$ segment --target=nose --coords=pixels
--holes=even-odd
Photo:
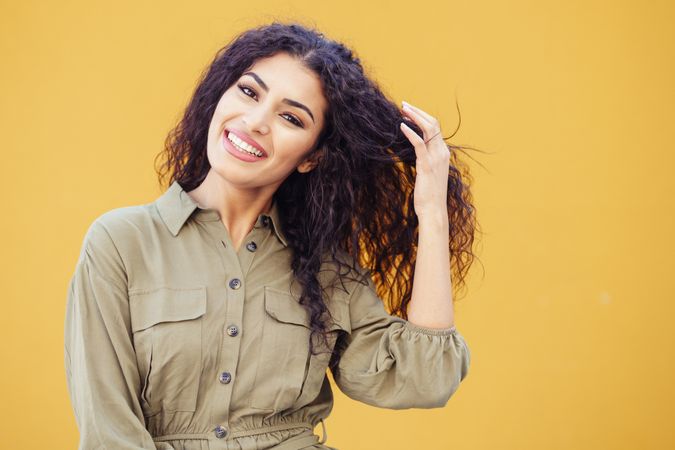
[[[249,110],[247,114],[244,115],[243,120],[247,127],[250,132],[257,132],[261,134],[266,134],[269,132],[269,128],[267,120],[268,113],[263,105],[259,107],[254,107]]]

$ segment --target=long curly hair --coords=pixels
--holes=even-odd
[[[296,23],[286,24],[274,22],[241,33],[219,51],[203,74],[181,119],[166,137],[165,147],[155,160],[160,185],[169,185],[176,180],[188,192],[201,184],[210,168],[206,153],[209,124],[220,97],[255,61],[283,51],[295,57],[319,77],[328,106],[324,128],[312,152],[323,150],[317,166],[307,173],[292,172],[273,195],[278,203],[284,233],[293,252],[292,267],[295,279],[302,284],[301,303],[308,312],[311,324],[310,351],[315,355],[312,336],[319,337],[327,344],[328,324],[323,315],[330,315],[324,298],[326,286],[321,285],[318,275],[326,256],[337,264],[340,283],[349,278],[363,282],[369,274],[390,314],[407,319],[407,306],[411,299],[418,235],[418,220],[413,207],[416,155],[413,146],[398,126],[403,120],[420,136],[423,132],[400,111],[396,104],[385,96],[377,84],[366,76],[359,59],[345,45],[327,38],[320,32]],[[449,220],[450,264],[455,294],[464,286],[466,275],[475,255],[472,250],[477,224],[469,186],[472,181],[467,166],[458,159],[458,151],[469,148],[446,144],[450,150],[447,203]],[[357,264],[367,270],[359,271]]]

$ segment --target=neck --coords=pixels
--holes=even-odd
[[[233,245],[238,249],[245,236],[250,232],[260,214],[269,212],[272,202],[272,196],[274,192],[263,188],[251,189],[242,189],[231,185],[211,169],[204,180],[196,189],[186,193],[203,209],[212,209],[218,211],[222,222],[228,231],[232,240]]]

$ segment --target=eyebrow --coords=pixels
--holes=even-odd
[[[315,120],[311,111],[308,107],[301,103],[287,98],[284,98],[282,101],[287,104],[305,110],[311,118],[315,124]],[[267,92],[269,91],[269,87],[265,83],[256,73],[252,72],[247,72],[242,75],[248,75],[255,79],[256,82]]]

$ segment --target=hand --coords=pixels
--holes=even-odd
[[[416,177],[414,191],[414,209],[418,217],[428,213],[436,213],[440,210],[447,214],[447,192],[450,151],[442,137],[439,123],[436,119],[427,113],[403,101],[403,113],[415,123],[423,132],[422,138],[403,122],[400,126],[401,130],[413,145],[416,153]]]

